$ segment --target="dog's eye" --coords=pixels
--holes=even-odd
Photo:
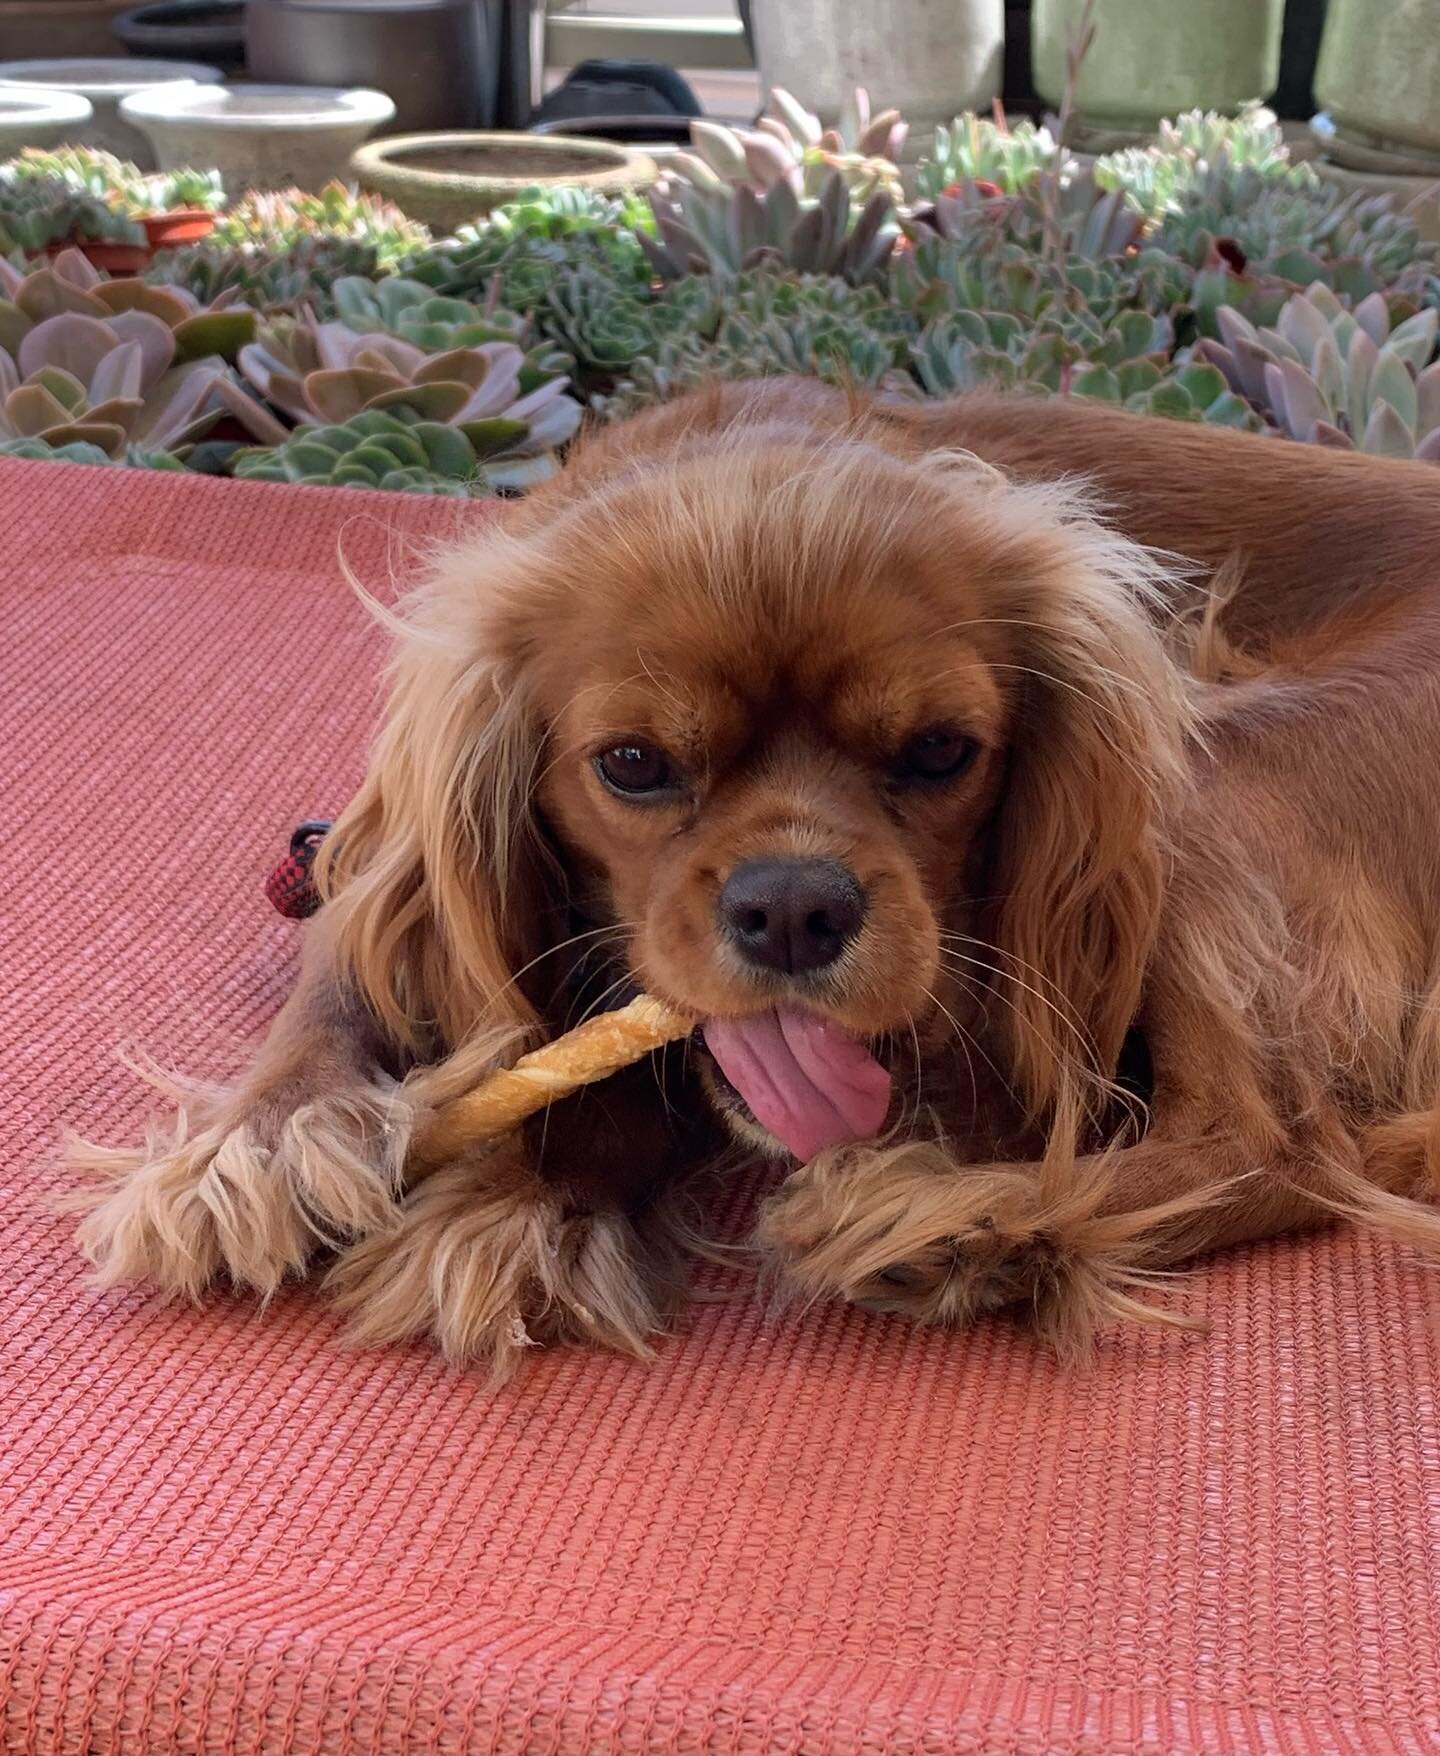
[[[670,788],[674,783],[674,773],[668,757],[656,746],[638,742],[625,742],[601,752],[595,759],[595,765],[603,781],[613,790],[626,795],[653,794]]]
[[[931,780],[947,779],[956,776],[969,766],[980,748],[973,738],[952,728],[938,727],[929,729],[913,737],[905,746],[901,754],[900,771],[904,778]]]

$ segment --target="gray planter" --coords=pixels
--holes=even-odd
[[[480,126],[494,120],[496,64],[483,0],[259,0],[250,0],[247,13],[247,66],[251,78],[286,83],[373,87],[385,91],[396,104],[392,127],[395,133]]]
[[[1316,98],[1333,122],[1333,139],[1326,144],[1327,156],[1361,170],[1375,170],[1377,158],[1394,157],[1440,174],[1440,0],[1330,0],[1315,79]]]
[[[1096,35],[1079,73],[1077,100],[1080,120],[1089,135],[1140,136],[1152,133],[1160,120],[1194,108],[1232,112],[1247,102],[1269,98],[1278,80],[1284,0],[1097,0],[1093,18]],[[1036,88],[1049,105],[1057,108],[1063,97],[1066,50],[1079,24],[1084,0],[1033,0],[1032,39]]]
[[[782,87],[827,122],[835,122],[855,86],[864,86],[876,107],[896,106],[907,116],[914,148],[928,147],[931,131],[965,109],[986,109],[999,93],[1003,68],[1004,0],[891,0],[884,6],[849,0],[756,0],[752,21],[756,59],[764,88]]]

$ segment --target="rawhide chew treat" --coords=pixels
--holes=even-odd
[[[432,1169],[459,1156],[472,1145],[513,1128],[532,1113],[590,1083],[604,1079],[656,1049],[691,1033],[695,1020],[650,995],[641,995],[620,1009],[592,1017],[567,1034],[521,1057],[512,1067],[497,1070],[472,1091],[448,1103],[431,1118],[411,1145],[411,1168]]]

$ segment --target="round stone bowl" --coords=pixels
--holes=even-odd
[[[653,157],[620,144],[579,136],[467,131],[393,136],[361,146],[351,157],[351,173],[364,189],[394,201],[405,213],[441,232],[451,231],[538,185],[577,185],[610,195],[650,186],[660,173]]]
[[[92,104],[78,93],[13,86],[0,86],[0,158],[10,159],[26,147],[44,148],[80,140],[93,115]]]
[[[123,117],[148,138],[162,170],[197,164],[218,167],[228,194],[241,194],[247,189],[298,187],[313,191],[346,172],[351,153],[371,132],[394,116],[394,103],[385,93],[367,88],[347,89],[238,82],[227,85],[172,87],[139,93],[122,104]]]
[[[77,94],[87,100],[92,112],[90,121],[66,139],[71,143],[88,145],[112,152],[148,170],[156,166],[148,141],[127,122],[120,109],[126,99],[163,85],[193,85],[197,82],[216,82],[224,76],[211,64],[116,56],[103,58],[63,58],[0,63],[0,84]]]

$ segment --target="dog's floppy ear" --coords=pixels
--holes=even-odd
[[[392,1043],[415,1060],[462,1049],[498,1057],[534,1031],[538,1014],[517,978],[543,954],[563,914],[563,878],[534,818],[531,800],[543,736],[526,692],[524,666],[496,653],[488,625],[487,598],[475,585],[486,558],[474,550],[450,555],[399,615],[373,607],[398,638],[384,720],[361,788],[328,837],[316,869],[339,973],[357,987]]]
[[[1000,615],[1013,622],[1017,711],[1006,786],[996,824],[990,894],[997,899],[996,943],[1011,1064],[1018,1088],[1037,1119],[1077,1096],[1076,1080],[1091,1089],[1114,1076],[1123,1038],[1140,1005],[1142,982],[1158,928],[1163,890],[1164,816],[1182,780],[1190,710],[1183,680],[1167,654],[1156,623],[1164,613],[1166,573],[1157,559],[1092,520],[1072,490],[1009,489],[1005,497],[1027,517]]]

